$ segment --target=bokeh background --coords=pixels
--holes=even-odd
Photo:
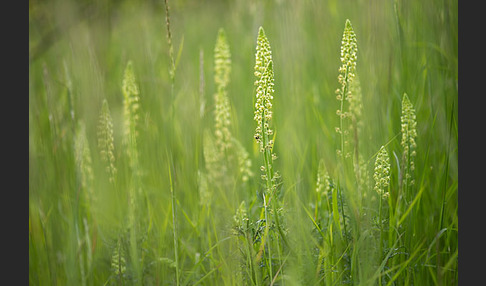
[[[323,158],[331,174],[337,163],[336,154],[340,140],[334,130],[339,124],[336,112],[339,106],[336,96],[341,40],[346,18],[351,21],[358,40],[357,73],[361,81],[365,141],[362,149],[371,169],[374,154],[386,143],[391,154],[400,148],[400,120],[402,95],[406,93],[416,109],[418,136],[416,172],[420,188],[425,188],[417,208],[416,234],[424,249],[435,253],[415,262],[420,266],[410,285],[457,285],[457,189],[458,22],[457,0],[411,1],[317,0],[299,1],[279,0],[265,1],[247,0],[205,1],[189,0],[169,1],[172,42],[177,63],[173,91],[169,75],[170,62],[164,1],[30,0],[29,5],[29,279],[31,285],[101,285],[112,282],[112,254],[124,222],[124,209],[128,206],[122,190],[110,190],[103,179],[95,179],[94,191],[96,200],[85,214],[87,224],[79,214],[80,193],[76,180],[74,140],[79,121],[84,123],[91,153],[94,177],[103,175],[97,148],[96,133],[102,101],[107,99],[113,119],[116,156],[119,170],[124,170],[122,139],[123,105],[122,86],[123,74],[128,61],[132,62],[140,93],[139,150],[147,212],[145,236],[140,239],[145,259],[143,280],[146,285],[175,285],[169,173],[168,158],[173,158],[177,178],[174,183],[178,206],[177,214],[180,237],[180,265],[189,286],[199,280],[202,284],[232,284],[230,267],[220,266],[230,259],[223,252],[236,249],[223,246],[210,262],[193,265],[216,243],[229,235],[233,215],[241,200],[250,201],[260,186],[259,169],[261,158],[253,138],[255,123],[253,119],[255,46],[258,29],[262,25],[272,47],[275,74],[274,124],[276,132],[275,149],[279,158],[275,163],[283,178],[284,191],[294,223],[313,227],[298,206],[312,203],[319,160]],[[231,104],[233,134],[249,152],[256,176],[235,192],[212,194],[211,214],[202,215],[197,172],[205,168],[201,138],[203,130],[213,128],[214,92],[214,48],[219,28],[225,30],[230,47],[232,69],[228,91]],[[84,269],[80,271],[80,256],[84,257]]]

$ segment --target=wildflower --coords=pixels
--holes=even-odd
[[[269,134],[273,134],[273,131],[269,128],[272,117],[272,110],[271,112],[274,89],[274,77],[271,47],[262,27],[260,27],[257,40],[255,72],[254,73],[257,78],[255,85],[257,86],[256,93],[256,99],[254,115],[254,119],[257,123],[257,126],[255,134],[255,138],[260,145],[260,149],[269,148],[273,147],[273,142],[268,142],[266,146],[263,145],[264,137]]]
[[[389,156],[384,146],[382,146],[379,151],[375,163],[374,173],[373,177],[375,181],[375,185],[374,190],[380,195],[384,196],[385,198],[388,194],[387,188],[389,184],[390,180],[390,167]]]
[[[130,166],[133,172],[138,173],[140,172],[138,164],[137,137],[138,133],[136,128],[139,118],[139,89],[136,83],[133,69],[133,65],[131,61],[129,61],[125,69],[122,87],[123,99],[124,132],[124,144],[127,146],[126,151],[129,158]]]
[[[339,81],[342,85],[341,92],[342,97],[344,98],[346,94],[345,92],[349,88],[349,84],[355,77],[357,58],[357,43],[356,36],[349,20],[346,20],[345,29],[343,35],[341,46],[341,61],[342,65],[339,69],[340,74],[338,77]]]
[[[124,251],[122,247],[120,237],[117,242],[117,244],[113,251],[112,259],[111,260],[111,267],[115,275],[116,276],[120,277],[124,275],[126,271],[126,264],[125,255]]]
[[[94,199],[92,186],[94,178],[93,174],[91,154],[88,141],[86,135],[86,129],[84,123],[80,122],[77,129],[74,145],[75,159],[77,170],[79,177],[82,189],[86,191],[86,197],[89,201],[89,199]]]
[[[135,126],[136,126],[138,120],[139,98],[139,89],[137,85],[135,80],[135,76],[133,70],[133,65],[130,60],[127,64],[124,74],[123,82],[122,87],[124,110],[125,126],[125,134],[128,136],[134,132],[136,132]]]
[[[346,135],[344,132],[348,129],[345,125],[345,119],[349,119],[353,110],[347,113],[344,109],[344,100],[350,101],[352,97],[350,90],[351,84],[356,76],[357,50],[357,43],[356,36],[349,20],[346,20],[345,27],[343,34],[341,45],[340,58],[342,64],[339,68],[338,82],[340,83],[341,87],[336,90],[337,100],[340,101],[340,108],[335,112],[340,119],[340,125],[338,130],[336,127],[336,131],[340,130],[340,136],[341,144],[339,152],[337,152],[338,156],[343,156],[348,157],[349,152],[345,151],[344,143],[346,140]]]
[[[330,189],[330,178],[324,164],[324,162],[322,158],[319,163],[316,186],[316,192],[321,194],[322,196],[326,196],[328,193]]]
[[[231,67],[231,56],[228,43],[223,29],[219,29],[218,36],[214,52],[215,56],[215,76],[214,78],[217,90],[215,97],[215,141],[220,153],[224,153],[231,145],[230,118],[230,106],[229,99],[227,95],[227,86],[229,82]]]
[[[113,127],[113,123],[108,105],[108,103],[105,98],[102,103],[102,107],[99,118],[98,129],[97,136],[98,134],[98,145],[100,152],[101,159],[106,165],[106,170],[109,175],[110,182],[113,182],[117,171],[115,165],[114,144]]]
[[[236,233],[236,235],[245,234],[248,229],[249,218],[248,217],[246,209],[246,202],[243,200],[240,204],[237,210],[235,215],[233,216],[234,226]]]
[[[412,104],[408,98],[407,94],[404,93],[402,101],[401,129],[402,136],[401,145],[403,149],[404,163],[407,167],[405,169],[405,178],[407,179],[411,178],[410,172],[415,169],[414,158],[416,155],[416,140],[417,135],[416,124],[417,126],[415,111]]]

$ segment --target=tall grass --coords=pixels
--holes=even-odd
[[[390,1],[379,3],[335,1],[220,1],[202,4],[198,1],[87,3],[88,10],[77,1],[48,1],[29,5],[30,55],[29,72],[29,278],[31,285],[458,285],[457,44],[457,1]]]

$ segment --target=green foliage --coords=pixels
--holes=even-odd
[[[79,3],[75,1],[46,1],[29,5],[29,278],[31,285],[458,285],[458,268],[457,43],[457,0],[435,1],[386,1],[375,6],[365,1],[221,1],[209,2],[191,1]]]

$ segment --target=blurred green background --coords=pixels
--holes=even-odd
[[[342,35],[346,18],[351,21],[358,40],[358,57],[357,70],[362,87],[364,131],[368,139],[361,146],[371,170],[374,155],[382,145],[389,144],[389,154],[399,151],[401,99],[406,92],[416,109],[418,126],[416,173],[420,188],[426,188],[417,207],[416,235],[425,242],[424,251],[432,249],[437,254],[428,261],[422,260],[413,285],[457,285],[457,190],[458,14],[457,0],[411,1],[336,1],[243,0],[209,1],[186,0],[169,1],[172,38],[177,63],[173,94],[171,87],[164,1],[103,1],[29,0],[29,276],[31,285],[101,285],[110,283],[112,253],[124,221],[124,209],[128,206],[121,190],[111,190],[103,179],[96,179],[94,188],[96,200],[85,213],[88,228],[78,214],[80,193],[76,180],[76,170],[73,146],[78,123],[84,122],[92,159],[94,177],[102,177],[102,169],[97,149],[96,132],[102,101],[107,99],[113,119],[116,157],[122,178],[126,162],[123,158],[122,135],[123,98],[121,90],[124,69],[131,60],[140,92],[139,154],[147,209],[145,237],[140,238],[144,256],[144,285],[175,285],[174,267],[166,261],[174,261],[168,162],[173,157],[176,176],[174,184],[178,205],[182,276],[190,286],[204,276],[203,284],[236,284],[224,267],[211,271],[230,260],[223,250],[208,265],[193,267],[198,258],[230,233],[232,217],[242,199],[250,201],[260,186],[259,169],[261,159],[253,138],[255,125],[253,118],[255,46],[259,26],[263,26],[272,48],[275,74],[274,123],[276,132],[275,149],[279,158],[275,163],[283,178],[289,209],[295,221],[304,220],[297,199],[307,206],[313,199],[317,167],[322,157],[332,174],[335,165],[339,138],[334,130],[339,124],[336,114],[339,104],[335,97]],[[222,202],[220,193],[213,194],[212,213],[202,217],[198,191],[198,171],[204,168],[201,140],[202,130],[213,128],[214,48],[219,27],[224,28],[230,45],[232,70],[228,92],[232,108],[232,123],[234,135],[249,152],[256,176]],[[85,254],[85,270],[79,270],[80,251],[86,247],[87,240],[92,246]],[[81,228],[90,237],[83,240],[75,235]],[[214,222],[209,228],[204,219],[213,216]],[[437,270],[451,261],[446,272]],[[201,117],[201,102],[205,103]]]

